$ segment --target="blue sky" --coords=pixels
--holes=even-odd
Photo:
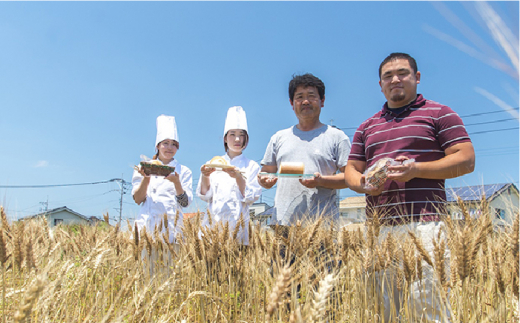
[[[311,72],[326,83],[326,99],[321,121],[342,128],[351,137],[359,124],[379,110],[385,101],[378,84],[378,66],[390,52],[406,52],[415,57],[422,75],[419,90],[426,98],[448,105],[461,115],[473,140],[477,155],[476,172],[447,182],[450,187],[519,181],[519,132],[518,123],[512,116],[484,95],[483,90],[500,99],[503,106],[518,108],[518,72],[508,73],[485,63],[496,59],[511,65],[511,61],[490,34],[470,2],[350,2],[0,2],[0,148],[0,186],[90,183],[119,178],[131,181],[132,165],[139,163],[139,154],[151,156],[154,152],[156,116],[163,114],[176,116],[180,139],[179,161],[193,170],[194,189],[200,176],[200,166],[215,155],[223,154],[222,135],[227,108],[242,105],[248,116],[250,143],[244,154],[260,162],[271,134],[298,122],[288,101],[287,86],[293,74]],[[84,215],[100,217],[106,211],[113,218],[118,217],[119,197],[117,182],[93,185],[43,188],[0,188],[1,202],[12,218],[35,214],[48,200],[48,208],[66,206]],[[514,33],[518,54],[518,2],[492,2],[492,6]],[[133,218],[139,210],[128,192],[123,198],[123,218]],[[472,41],[471,31],[491,50],[481,51]],[[471,32],[450,22],[448,12],[452,12]],[[275,190],[264,191],[262,201],[272,204]],[[203,202],[195,200],[189,210],[206,209]],[[355,192],[341,190],[341,197],[353,196]],[[468,48],[473,48],[482,55],[473,54]]]

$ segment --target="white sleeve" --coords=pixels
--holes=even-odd
[[[243,197],[237,185],[238,196],[242,197],[241,202],[245,203],[249,205],[253,204],[253,203],[260,198],[262,188],[261,187],[258,182],[257,176],[260,171],[260,167],[255,161],[250,161],[249,165],[245,171],[246,180],[245,193]]]
[[[202,177],[202,173],[201,172],[200,176],[196,191],[197,196],[202,200],[209,203],[212,200],[213,196],[213,185],[211,185],[205,195],[201,194]],[[210,182],[211,184],[211,179]]]
[[[180,173],[181,179],[181,184],[183,189],[188,197],[188,206],[190,205],[193,200],[192,181],[192,173],[190,169],[185,166],[181,166],[182,168],[181,175]]]
[[[132,178],[132,196],[133,196],[139,187],[144,177],[138,172],[135,170],[134,170]]]

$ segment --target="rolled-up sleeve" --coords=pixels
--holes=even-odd
[[[182,166],[181,177],[181,185],[186,194],[188,198],[188,206],[192,203],[193,199],[192,180],[192,173],[190,169],[184,166]]]

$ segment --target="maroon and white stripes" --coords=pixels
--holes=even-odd
[[[402,155],[419,162],[433,161],[443,158],[445,149],[455,144],[471,141],[461,119],[452,109],[436,102],[424,99],[420,93],[414,101],[397,116],[385,103],[382,110],[361,124],[354,136],[349,160],[366,161],[366,169],[383,157],[395,158]],[[371,217],[373,212],[377,210],[384,220],[400,223],[404,221],[418,221],[419,219],[427,221],[436,220],[446,198],[444,187],[444,180],[436,180],[417,178],[405,183],[393,181],[386,181],[382,195],[375,197],[367,196],[367,216]]]

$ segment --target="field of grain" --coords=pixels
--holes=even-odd
[[[394,299],[400,299],[399,305],[392,301],[386,304],[392,322],[424,322],[412,309],[405,296],[414,291],[412,282],[424,279],[423,273],[429,270],[434,272],[437,293],[452,322],[518,322],[519,266],[519,235],[518,216],[513,225],[501,231],[494,230],[485,211],[480,219],[455,222],[446,218],[443,233],[435,237],[433,254],[426,252],[420,239],[408,232],[383,235],[377,219],[361,228],[337,232],[317,221],[304,226],[293,226],[287,236],[256,226],[250,226],[250,247],[242,247],[235,241],[236,233],[225,227],[205,232],[204,238],[198,239],[200,218],[185,222],[184,239],[177,245],[168,243],[158,231],[152,237],[144,232],[124,231],[103,222],[95,226],[59,226],[50,230],[44,219],[10,223],[2,208],[0,243],[1,287],[0,322],[357,322],[384,322],[384,294],[394,289]]]

